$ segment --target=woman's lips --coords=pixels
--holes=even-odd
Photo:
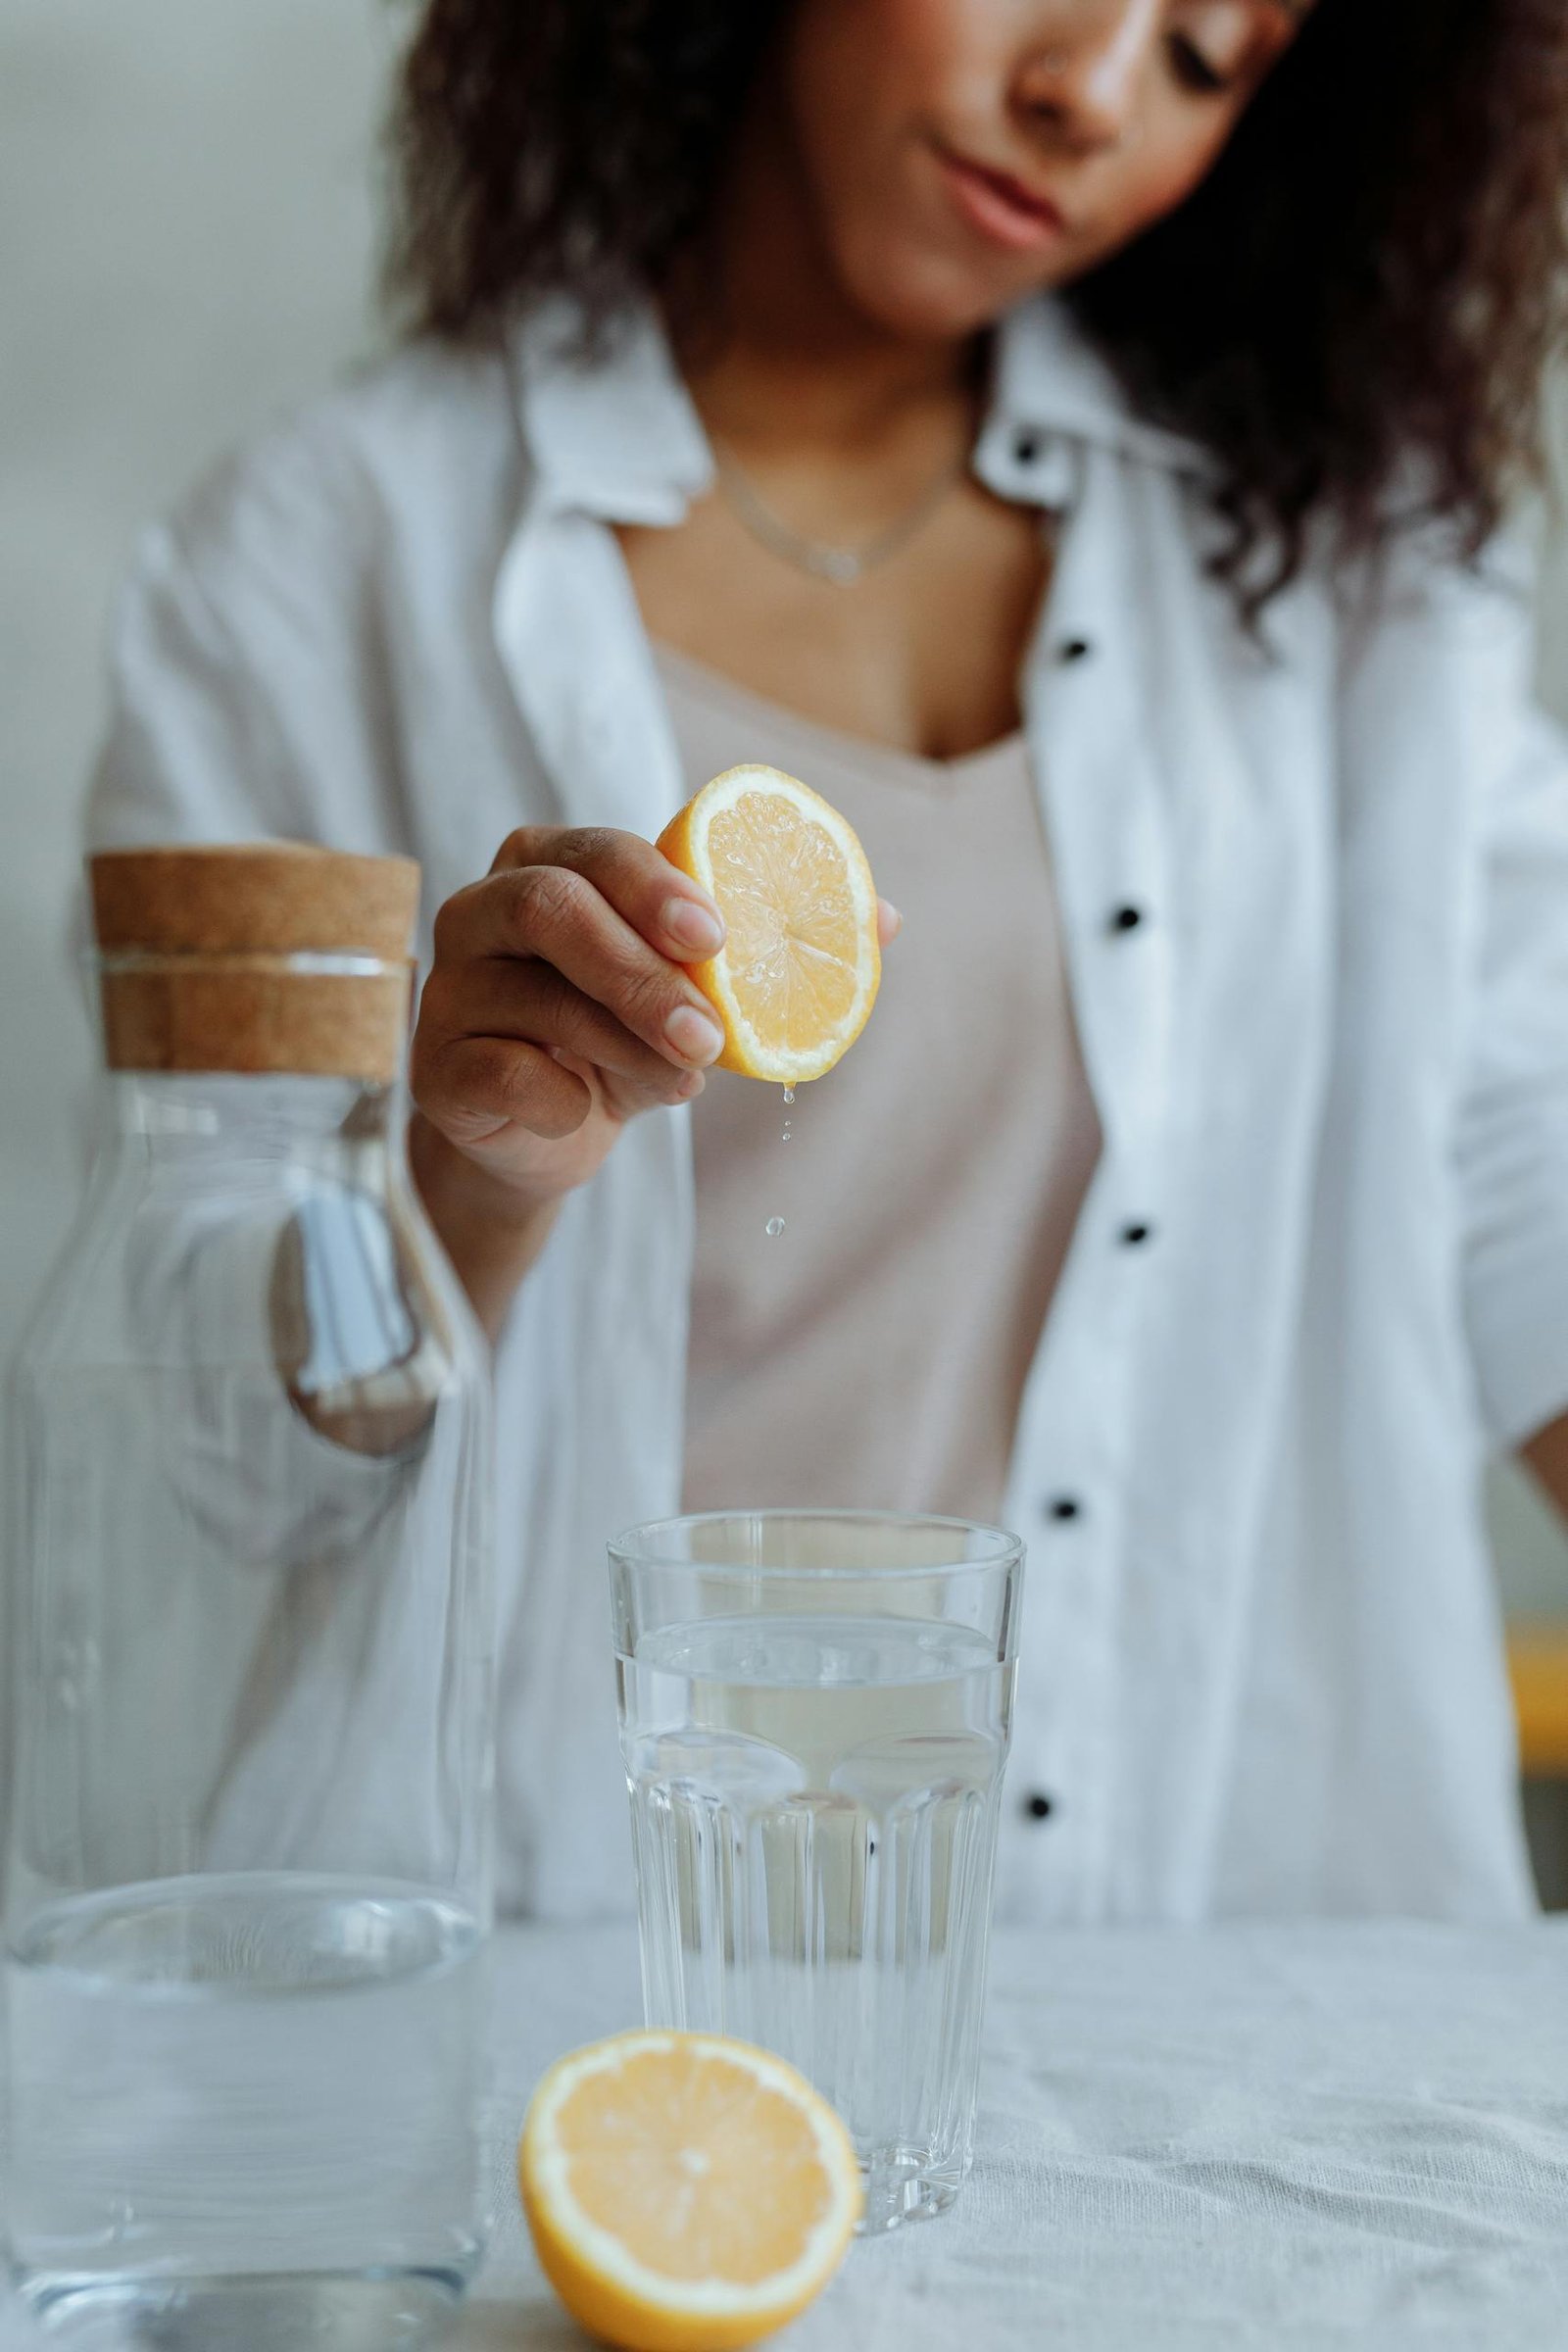
[[[1066,225],[1058,209],[1048,199],[1032,191],[1010,175],[973,162],[942,149],[937,150],[938,162],[955,206],[970,226],[993,242],[1014,252],[1038,252],[1058,241]]]

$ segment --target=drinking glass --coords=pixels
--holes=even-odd
[[[872,1513],[762,1510],[695,1515],[635,1529],[610,1546],[621,1736],[632,1811],[646,2016],[651,2025],[729,2034],[760,2043],[797,2065],[837,2108],[855,2138],[866,2183],[865,2229],[880,2230],[950,2206],[970,2165],[1000,1791],[1010,1734],[1023,1547],[1007,1533],[953,1519]]]

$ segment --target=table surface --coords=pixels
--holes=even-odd
[[[953,2214],[858,2246],[824,2298],[777,2342],[783,2352],[1207,2352],[1449,2347],[1462,2352],[1559,2352],[1568,2341],[1568,1919],[1496,1932],[1385,1923],[1001,1935],[994,1952],[977,2166]],[[634,1941],[622,1928],[565,1932],[512,1928],[497,1936],[495,2145],[497,2230],[488,2264],[452,2340],[454,2352],[581,2352],[584,2342],[540,2280],[518,2222],[510,2156],[532,2081],[559,2051],[638,2019]],[[14,2313],[0,2313],[0,2352],[40,2342]]]

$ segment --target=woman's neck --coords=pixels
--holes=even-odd
[[[688,356],[687,378],[709,424],[730,439],[761,450],[780,437],[852,452],[878,444],[904,424],[932,423],[972,406],[976,349],[971,342],[920,343],[898,338],[868,319],[843,289],[811,207],[783,111],[762,97],[753,106],[737,137],[718,220],[721,226],[701,267],[716,271],[717,295],[710,308],[716,332],[694,340]]]

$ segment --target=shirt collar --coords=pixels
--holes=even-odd
[[[578,511],[619,523],[673,524],[713,482],[712,454],[652,304],[639,304],[612,330],[606,347],[585,357],[578,347],[579,312],[564,297],[537,313],[513,338],[508,360],[522,437],[533,470],[535,498],[552,512]],[[976,445],[975,471],[998,495],[1034,504],[1056,504],[1070,483],[1076,453],[1085,443],[1170,472],[1200,472],[1208,462],[1197,443],[1138,418],[1110,369],[1058,299],[1039,296],[1000,322],[991,402]]]
[[[991,402],[976,445],[975,471],[998,495],[1039,504],[1056,504],[1055,483],[1070,481],[1077,453],[1088,445],[1173,474],[1202,472],[1212,463],[1197,442],[1138,417],[1116,376],[1059,298],[1041,295],[1007,316],[999,326]]]
[[[515,333],[508,356],[522,439],[532,468],[534,497],[550,512],[582,511],[619,523],[674,524],[712,482],[712,460],[703,426],[674,364],[666,336],[652,304],[639,304],[609,329],[603,350],[581,351],[581,316],[575,303],[564,298],[544,307]]]

